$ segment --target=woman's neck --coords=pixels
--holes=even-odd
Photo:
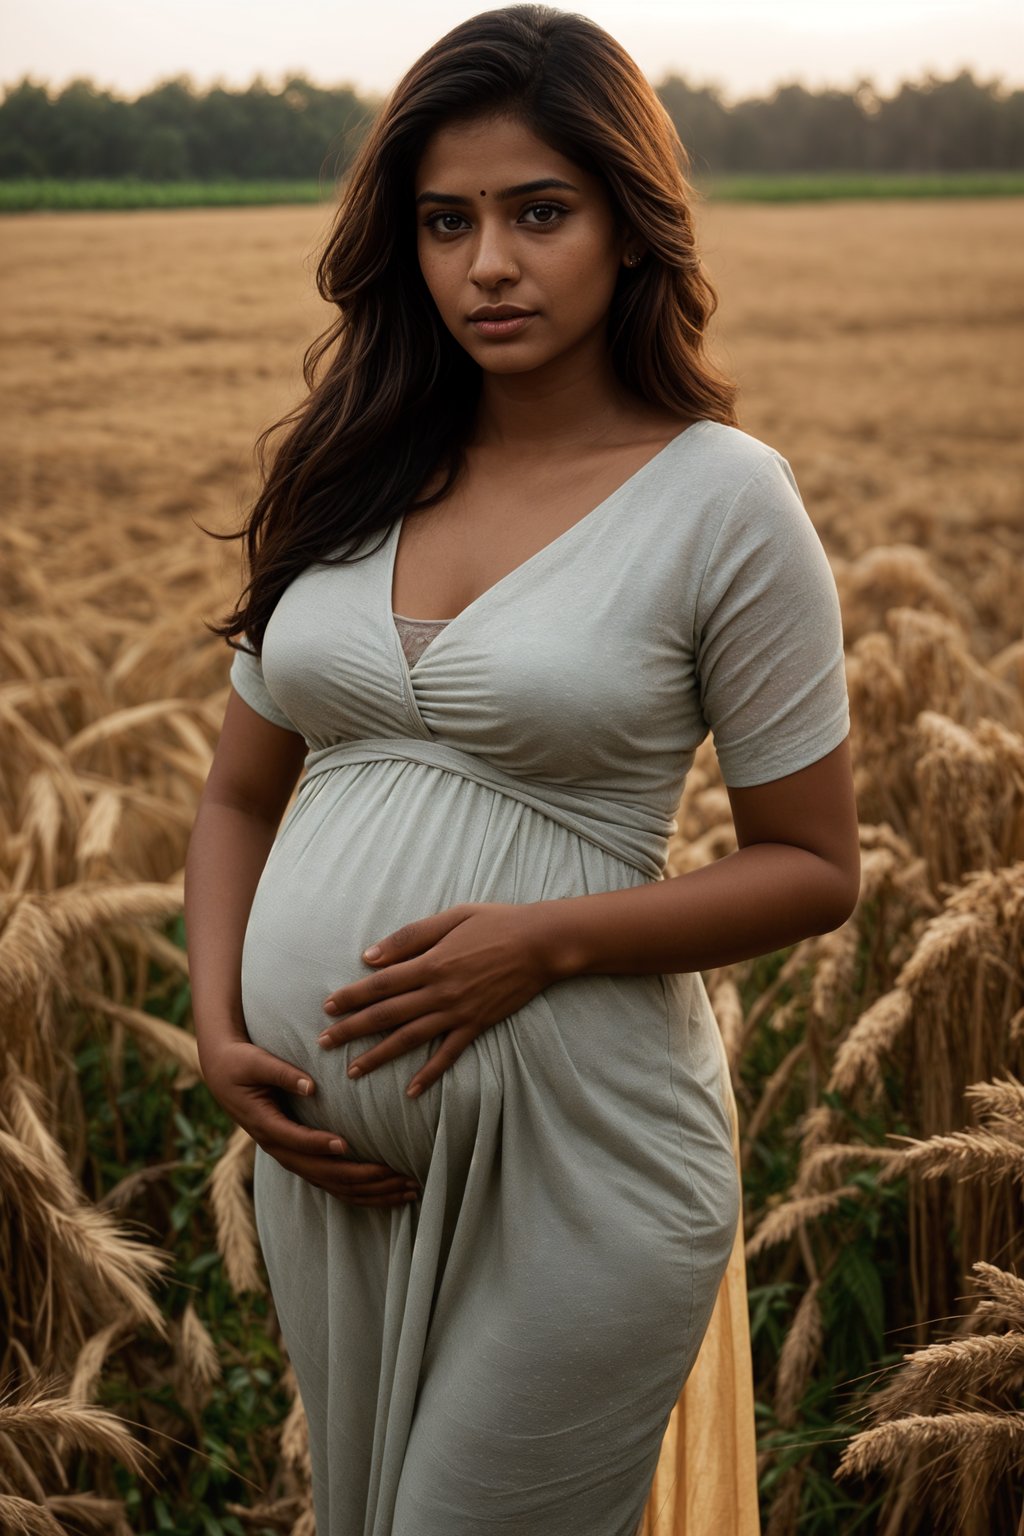
[[[549,456],[571,452],[642,430],[651,418],[651,408],[624,389],[607,360],[603,364],[558,358],[559,365],[521,375],[486,373],[469,448],[511,453],[536,452]]]

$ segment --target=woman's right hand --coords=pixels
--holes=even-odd
[[[281,1107],[275,1090],[303,1094],[302,1083],[310,1083],[306,1094],[316,1091],[312,1079],[299,1069],[248,1040],[235,1037],[222,1041],[202,1056],[200,1064],[203,1078],[218,1103],[257,1143],[283,1166],[348,1204],[363,1206],[390,1206],[406,1204],[421,1194],[417,1182],[380,1163],[358,1163],[345,1157],[347,1142],[335,1133],[308,1127],[291,1118]]]

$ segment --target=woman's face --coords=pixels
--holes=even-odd
[[[610,201],[601,181],[546,145],[516,118],[502,117],[445,125],[431,136],[419,161],[415,182],[418,257],[423,276],[444,323],[461,346],[488,372],[508,374],[529,372],[570,353],[605,352],[605,319],[626,251],[640,250],[639,242],[616,228]],[[487,330],[470,319],[476,310],[507,305],[529,312],[531,317],[514,329]]]

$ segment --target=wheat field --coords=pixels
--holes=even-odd
[[[1010,199],[700,207],[697,236],[720,299],[713,350],[740,384],[740,424],[788,457],[837,575],[844,616],[863,865],[861,901],[844,927],[774,956],[707,974],[740,1104],[751,1297],[769,1321],[754,1328],[765,1536],[846,1531],[871,1502],[880,1534],[1024,1532],[1024,1297],[1021,1183],[1024,1172],[1024,630],[1021,625],[1024,309],[1018,260],[1024,202]],[[312,1536],[307,1457],[294,1381],[280,1351],[262,1382],[276,1410],[251,1433],[232,1499],[195,1526],[173,1512],[228,1453],[208,1425],[218,1402],[238,1408],[244,1346],[230,1318],[245,1317],[275,1341],[248,1196],[252,1146],[242,1132],[198,1133],[189,1118],[202,1101],[179,924],[185,843],[226,700],[229,652],[202,627],[235,599],[240,551],[200,532],[235,528],[255,487],[253,439],[299,397],[303,349],[328,321],[312,277],[330,211],[309,207],[9,216],[3,222],[0,597],[0,1528],[17,1532],[280,1531]],[[735,848],[727,797],[708,741],[687,780],[670,867],[679,874]],[[144,1104],[167,1106],[167,1126],[135,1141]],[[208,1304],[214,1260],[233,1309],[218,1321]],[[863,1318],[877,1316],[876,1347],[863,1347]]]

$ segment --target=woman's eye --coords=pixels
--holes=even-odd
[[[429,228],[441,233],[453,233],[458,232],[450,229],[439,230],[439,221],[451,219],[456,220],[462,217],[458,214],[447,212],[439,212],[430,216],[424,220],[425,227]]]
[[[551,203],[537,203],[524,210],[524,215],[539,212],[550,216],[533,221],[534,227],[548,227],[559,223],[562,217],[567,211],[563,206]],[[454,212],[441,210],[427,217],[424,221],[426,227],[441,235],[459,233],[459,229],[443,223],[448,220],[463,221],[463,216]]]
[[[541,222],[545,225],[557,223],[566,211],[561,205],[551,204],[534,204],[525,212],[535,212],[539,210],[553,215],[553,217],[543,219]]]

